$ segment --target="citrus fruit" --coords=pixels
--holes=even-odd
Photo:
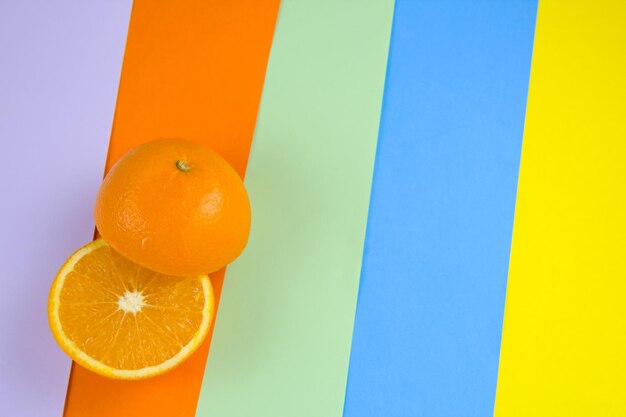
[[[214,272],[232,261],[241,253],[247,242],[250,228],[250,204],[241,178],[227,162],[209,148],[195,142],[173,139],[166,139],[149,142],[131,150],[121,157],[105,177],[97,196],[95,207],[95,220],[100,235],[116,250],[124,256],[146,268],[170,275],[196,275]]]
[[[184,277],[162,275],[144,268],[124,258],[114,250],[101,238],[76,251],[60,269],[52,285],[48,305],[48,313],[51,330],[57,342],[66,353],[79,364],[101,375],[121,379],[140,379],[164,373],[179,364],[197,349],[207,334],[214,312],[213,288],[207,275]]]

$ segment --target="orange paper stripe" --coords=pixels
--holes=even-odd
[[[107,172],[117,159],[129,149],[150,140],[167,137],[190,139],[209,145],[231,163],[243,177],[245,171],[279,4],[279,0],[149,0],[134,0],[113,128],[106,165]],[[186,362],[168,374],[143,381],[117,381],[98,376],[73,363],[64,414],[67,417],[194,416],[210,343],[210,335],[202,347]],[[211,275],[217,301],[221,292],[224,274],[224,270]]]

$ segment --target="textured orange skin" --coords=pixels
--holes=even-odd
[[[116,250],[129,259],[149,269],[165,274],[185,276],[211,273],[223,267],[239,256],[247,243],[250,227],[251,216],[249,200],[241,178],[233,168],[216,153],[205,146],[195,142],[176,139],[161,139],[144,144],[129,151],[117,161],[106,176],[98,193],[95,206],[95,221],[100,235]],[[177,161],[185,161],[187,172],[177,167]]]

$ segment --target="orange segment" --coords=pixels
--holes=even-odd
[[[65,352],[77,362],[91,370],[105,376],[122,379],[140,379],[164,373],[182,362],[199,346],[207,334],[214,312],[214,304],[212,286],[207,275],[188,277],[168,276],[148,270],[126,259],[113,250],[104,240],[99,239],[80,249],[70,257],[57,274],[50,293],[48,311],[50,324],[54,337]]]

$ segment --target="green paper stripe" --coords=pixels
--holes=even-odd
[[[228,268],[198,407],[197,416],[242,417],[329,417],[342,415],[357,294],[393,11],[393,0],[363,2],[359,0],[283,0],[274,39],[246,180],[253,210],[253,225],[249,244],[244,254]]]

